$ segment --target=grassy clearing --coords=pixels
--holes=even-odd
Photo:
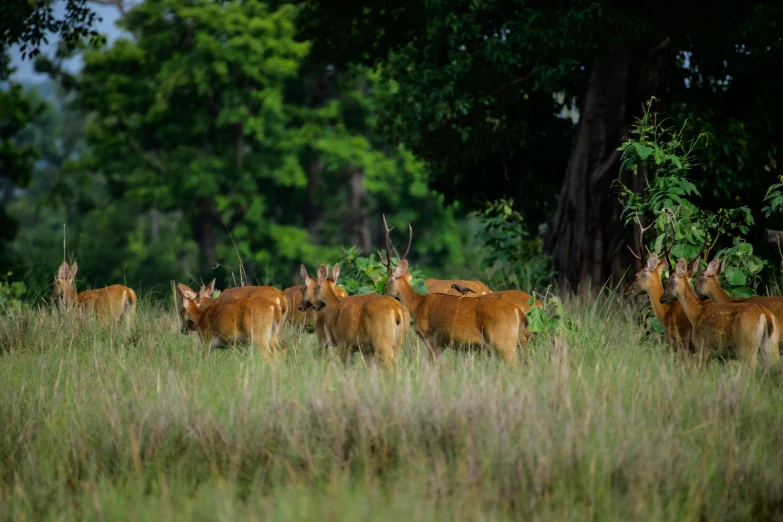
[[[447,351],[437,364],[429,364],[417,339],[410,334],[395,378],[357,360],[348,368],[315,352],[313,336],[288,333],[286,360],[271,364],[238,349],[216,351],[209,361],[201,360],[196,337],[180,335],[173,315],[149,304],[140,307],[130,346],[124,336],[90,323],[83,331],[77,321],[48,311],[30,311],[0,319],[0,520],[235,520],[428,520],[583,519],[620,520],[780,520],[783,514],[783,418],[780,414],[781,370],[749,371],[736,362],[715,361],[700,371],[668,352],[657,339],[645,338],[619,303],[570,303],[566,325],[557,336],[535,338],[531,360],[514,371],[488,356]]]

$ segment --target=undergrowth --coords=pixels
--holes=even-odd
[[[411,331],[394,377],[357,357],[348,367],[315,349],[314,335],[286,333],[286,357],[271,364],[241,348],[218,350],[203,361],[196,337],[180,335],[174,313],[150,303],[142,304],[131,332],[109,329],[46,309],[11,311],[0,320],[0,520],[390,520],[633,519],[656,520],[779,520],[783,515],[783,418],[780,414],[781,373],[778,368],[751,371],[734,361],[711,361],[706,369],[698,369],[637,327],[626,304],[609,298],[592,301],[584,298],[565,302],[564,319],[554,331],[533,337],[531,352],[519,369],[510,369],[489,355],[448,350],[432,364]]]

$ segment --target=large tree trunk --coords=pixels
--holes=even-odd
[[[351,174],[349,179],[350,195],[350,210],[347,219],[347,227],[352,244],[358,246],[365,254],[369,254],[371,251],[369,222],[366,205],[366,190],[364,184],[365,177],[363,169],[357,168]]]
[[[606,283],[618,283],[628,271],[637,271],[640,267],[639,262],[630,255],[625,245],[638,245],[638,230],[623,225],[621,218],[621,207],[611,183],[618,177],[620,156],[617,150],[635,116],[640,115],[643,104],[654,92],[665,55],[665,43],[655,47],[647,56],[634,56],[630,48],[620,45],[612,55],[598,57],[593,64],[589,88],[582,110],[555,215],[548,227],[544,242],[544,251],[550,255],[561,286],[565,290],[576,290],[581,284],[596,289]],[[622,183],[638,192],[644,189],[644,177],[623,172]]]

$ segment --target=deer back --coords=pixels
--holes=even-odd
[[[489,288],[480,281],[458,280],[443,280],[431,278],[427,278],[424,282],[429,294],[439,293],[453,295],[461,295],[458,291],[452,288],[453,283],[466,287],[474,291],[476,294],[468,294],[468,296],[478,296],[488,294],[492,292]]]
[[[492,292],[484,295],[478,296],[479,299],[498,299],[520,307],[526,313],[533,307],[543,308],[543,304],[538,300],[534,301],[533,305],[530,305],[529,302],[532,296],[525,292],[518,290],[508,290],[504,291]]]
[[[513,330],[515,336],[526,323],[524,311],[518,306],[499,299],[475,299],[439,294],[429,294],[424,296],[417,310],[412,314],[416,329],[442,343],[471,344],[481,344],[486,335],[494,336],[496,332]]]
[[[94,311],[98,317],[106,319],[118,319],[127,313],[131,313],[135,308],[137,299],[135,292],[131,289],[123,285],[116,284],[99,289],[81,291],[77,296],[80,306],[86,309]]]
[[[273,332],[282,320],[282,312],[275,302],[258,297],[246,298],[235,297],[230,300],[213,302],[204,313],[196,326],[199,335],[205,339],[216,337],[225,342],[229,342],[237,340],[251,340],[257,338],[271,338]]]

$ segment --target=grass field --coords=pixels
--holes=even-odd
[[[140,304],[131,345],[122,334],[92,324],[82,331],[77,321],[47,310],[0,317],[0,519],[7,520],[330,520],[587,520],[783,520],[783,416],[781,412],[781,369],[751,371],[734,361],[713,361],[701,371],[669,352],[659,339],[644,336],[624,304],[605,299],[598,303],[574,302],[568,304],[566,325],[555,335],[538,335],[532,342],[532,357],[516,371],[483,354],[447,352],[436,364],[429,363],[412,331],[406,341],[396,377],[356,360],[346,369],[334,358],[316,354],[313,335],[287,334],[288,356],[272,365],[241,349],[219,350],[203,361],[196,336],[182,336],[171,309]]]

